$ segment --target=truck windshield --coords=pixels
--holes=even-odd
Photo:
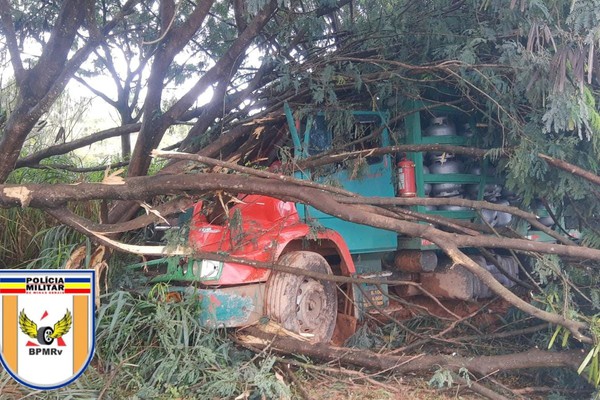
[[[332,144],[332,134],[328,127],[324,116],[320,115],[314,118],[312,128],[309,134],[310,135],[309,142],[308,150],[309,156],[315,155],[320,153],[331,148]]]
[[[365,114],[357,113],[354,115],[355,123],[349,132],[337,132],[335,142],[341,144],[358,141],[348,150],[352,151],[376,148],[381,146],[381,134],[370,137],[382,125],[382,120],[380,116],[376,114]],[[334,140],[332,131],[329,127],[324,115],[318,115],[314,117],[309,134],[307,150],[309,156],[316,155],[332,148]],[[380,157],[369,157],[368,163],[380,162]]]

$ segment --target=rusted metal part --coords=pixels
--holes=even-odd
[[[487,297],[481,295],[489,293],[488,287],[482,288],[483,283],[469,271],[461,266],[453,266],[434,273],[425,273],[421,274],[421,284],[423,288],[433,295],[439,298],[465,300],[472,300],[482,297]]]
[[[417,273],[422,272],[431,272],[435,270],[438,264],[438,257],[434,251],[408,250],[403,250],[395,253],[394,260],[394,267],[403,272]]]
[[[216,327],[237,327],[246,326],[258,322],[264,315],[264,306],[265,284],[252,284],[242,286],[221,288],[217,289],[205,289],[187,288],[185,296],[197,296],[199,301],[201,310],[199,317],[200,322],[203,326],[215,328]]]
[[[410,297],[420,295],[423,293],[417,286],[411,285],[398,285],[392,287],[393,291],[397,296],[402,297]],[[420,274],[416,273],[403,273],[397,274],[397,273],[393,275],[393,279],[396,280],[409,281],[416,282],[420,282]]]
[[[357,318],[346,314],[338,313],[337,316],[335,329],[331,341],[334,345],[343,345],[347,339],[351,337],[356,331],[357,325]]]
[[[493,293],[481,280],[463,267],[459,265],[454,265],[447,263],[434,272],[421,274],[421,283],[423,288],[432,294],[437,297],[446,299],[473,300],[492,297]],[[515,283],[502,273],[492,264],[488,264],[483,256],[472,256],[471,258],[481,266],[491,272],[498,281],[507,287],[512,287]],[[514,261],[506,257],[498,257],[498,260],[506,271],[513,279],[518,277],[518,267]]]

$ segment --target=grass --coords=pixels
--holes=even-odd
[[[30,208],[12,208],[8,209],[0,209],[0,268],[21,268],[27,266],[31,268],[60,268],[70,253],[70,249],[84,241],[83,237],[64,227],[58,226],[55,220],[39,210]],[[60,170],[21,168],[13,172],[6,183],[13,184],[33,184],[74,183],[80,181],[97,181],[101,179],[101,174],[90,174],[85,176]],[[74,212],[89,219],[96,220],[99,213],[99,202],[87,202],[69,205]],[[64,157],[58,159],[68,165],[69,160]],[[57,260],[54,253],[60,256]]]
[[[159,399],[234,398],[243,394],[247,398],[291,398],[290,387],[280,380],[276,374],[273,357],[255,358],[253,353],[238,348],[228,339],[225,331],[208,331],[200,326],[197,317],[198,310],[196,301],[166,302],[164,287],[159,286],[146,298],[137,297],[127,292],[116,292],[104,298],[104,304],[98,311],[96,326],[96,352],[92,365],[79,380],[67,387],[56,391],[40,392],[26,389],[15,384],[4,371],[0,375],[0,398],[7,399],[26,397],[37,399],[69,398],[74,399],[96,398],[117,399],[127,398],[138,399]]]

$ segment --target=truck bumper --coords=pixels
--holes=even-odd
[[[199,317],[200,323],[204,326],[213,328],[220,327],[240,327],[258,322],[264,315],[264,298],[266,285],[263,283],[240,286],[211,289],[188,288],[182,293],[186,296],[196,296],[200,304],[200,312]]]

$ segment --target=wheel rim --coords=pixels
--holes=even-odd
[[[319,282],[313,279],[304,279],[298,289],[296,307],[296,316],[301,332],[310,333],[322,327],[322,318],[323,313],[326,309],[327,299],[323,285]]]

